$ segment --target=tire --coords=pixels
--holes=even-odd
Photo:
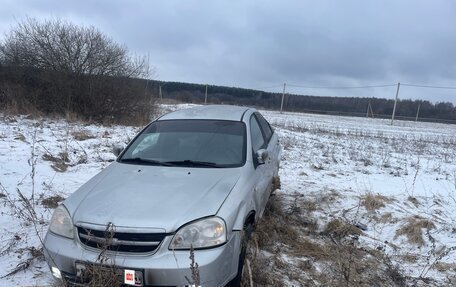
[[[237,274],[234,279],[233,279],[225,286],[228,287],[240,287],[243,275],[245,260],[246,255],[247,245],[250,239],[254,228],[252,223],[247,223],[245,227],[244,228],[241,240],[241,251],[239,256],[238,269]]]

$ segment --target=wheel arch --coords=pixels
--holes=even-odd
[[[253,226],[255,225],[256,211],[254,210],[252,210],[248,212],[246,218],[245,216],[244,224],[244,228],[250,224]]]

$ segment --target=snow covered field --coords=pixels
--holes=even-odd
[[[276,194],[282,198],[285,205],[292,206],[294,201],[302,205],[301,212],[316,222],[316,229],[323,231],[329,222],[338,219],[360,229],[356,241],[359,246],[373,249],[385,255],[408,281],[423,286],[453,286],[456,282],[456,125],[396,121],[393,127],[388,120],[263,111],[265,116],[280,134],[284,150],[280,172],[282,187]],[[53,207],[91,177],[108,165],[115,157],[111,152],[113,144],[125,144],[141,129],[132,127],[89,125],[48,119],[38,120],[0,115],[0,286],[22,286],[45,285],[52,282],[46,265],[42,259],[40,239],[44,237]],[[287,264],[300,266],[307,254],[286,257]],[[282,277],[285,284],[303,285],[301,278],[307,278],[302,269],[303,277],[293,278]],[[181,105],[162,107],[166,110],[187,107]]]
[[[285,149],[281,173],[282,193],[304,195],[305,201],[317,205],[311,217],[317,220],[320,228],[335,218],[362,228],[362,233],[358,239],[359,244],[378,250],[385,254],[405,277],[410,285],[421,284],[432,286],[454,286],[456,282],[456,193],[456,126],[443,124],[396,121],[393,127],[388,120],[304,114],[265,112],[266,117],[279,132]],[[326,203],[322,198],[329,195],[333,199]]]

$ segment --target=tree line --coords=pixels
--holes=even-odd
[[[382,98],[366,97],[328,97],[309,95],[286,94],[284,98],[284,109],[288,111],[301,112],[309,112],[344,115],[377,117],[384,118],[391,117],[394,104],[394,100]],[[207,98],[209,103],[223,104],[232,104],[254,106],[267,109],[280,109],[281,104],[282,94],[243,88],[207,85],[208,96]],[[420,120],[447,121],[456,121],[456,107],[450,102],[440,102],[434,103],[424,100],[399,99],[397,104],[396,113],[396,118],[403,119],[415,119],[418,111]],[[162,85],[162,96],[180,101],[198,103],[204,103],[206,85],[190,83],[170,82],[162,82],[154,81],[150,86],[157,94],[158,86]]]

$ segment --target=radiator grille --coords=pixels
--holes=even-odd
[[[95,230],[82,227],[77,227],[78,231],[78,235],[81,242],[86,245],[95,248],[121,252],[143,253],[155,251],[163,240],[168,235],[165,233],[133,233],[115,232],[111,233],[104,231]]]

